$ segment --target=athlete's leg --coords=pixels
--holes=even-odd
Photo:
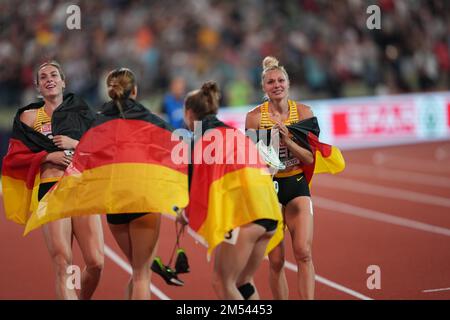
[[[285,212],[285,218],[286,224],[290,232],[291,236],[294,255],[298,269],[298,286],[299,294],[302,299],[314,299],[315,281],[315,274],[312,257],[313,223],[313,218],[312,203],[310,197],[305,196],[301,196],[293,199],[287,204]]]
[[[237,237],[237,241],[234,245],[223,241],[216,249],[213,276],[213,286],[217,296],[221,299],[227,299],[242,300],[243,298],[238,290],[236,285],[239,276],[244,269],[253,251],[256,242],[265,232],[264,228],[256,224],[250,223],[239,228]],[[237,229],[232,231],[237,233]]]
[[[131,241],[129,231],[129,223],[123,224],[115,224],[107,223],[118,245],[127,258],[131,265],[132,258],[131,245]],[[131,275],[127,286],[126,299],[131,299],[132,285],[132,277]]]
[[[73,217],[72,220],[73,232],[79,244],[86,266],[82,273],[81,284],[80,299],[90,299],[98,285],[104,264],[104,239],[100,215],[86,215],[88,216]]]
[[[253,278],[255,273],[261,264],[268,244],[273,235],[274,235],[275,231],[270,232],[266,232],[264,227],[257,225],[264,231],[263,235],[259,238],[255,244],[252,252],[243,271],[241,273],[237,281],[237,286],[238,288],[249,283],[254,287],[254,292],[246,299],[251,300],[259,300],[259,294],[254,285]]]
[[[72,263],[72,227],[70,218],[63,218],[43,225],[42,227],[45,241],[47,247],[54,267],[56,278],[56,295],[58,299],[67,299],[74,300],[78,299],[75,289],[68,285],[68,278],[70,275],[68,272],[68,268]]]
[[[289,289],[286,278],[284,266],[285,260],[285,248],[284,239],[268,254],[269,262],[269,280],[272,293],[274,299],[279,300],[287,300],[289,296]]]
[[[155,253],[160,229],[160,213],[150,213],[134,220],[130,222],[130,234],[132,258],[131,264],[133,271],[132,292],[131,299],[150,299],[150,284],[151,272],[150,265]]]

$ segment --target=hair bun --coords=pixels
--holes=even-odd
[[[219,88],[216,82],[212,81],[207,81],[209,82],[206,82],[202,85],[201,90],[204,95],[207,95],[219,93]]]
[[[271,56],[266,56],[268,57],[265,57],[262,63],[263,69],[269,69],[267,68],[277,67],[279,66],[279,62],[276,58]]]

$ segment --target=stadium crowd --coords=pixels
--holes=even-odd
[[[54,0],[28,1],[1,0],[0,8],[0,106],[14,108],[26,103],[36,96],[32,68],[45,60],[56,59],[63,65],[67,78],[67,89],[81,95],[92,104],[98,104],[107,97],[102,86],[106,71],[118,66],[126,65],[137,72],[142,97],[158,99],[168,90],[171,78],[184,77],[188,90],[199,86],[203,81],[211,79],[219,82],[224,93],[221,104],[229,106],[251,105],[260,100],[260,62],[264,56],[275,55],[290,72],[292,97],[299,99],[305,99],[443,90],[448,90],[450,69],[449,50],[450,42],[449,3],[445,0],[342,0],[338,1],[318,0],[249,0],[245,1],[189,0],[144,1],[140,0],[65,1]],[[67,7],[75,3],[81,8],[81,30],[69,30],[65,24],[68,18]],[[366,24],[368,17],[367,6],[377,4],[381,10],[381,29],[370,30]]]

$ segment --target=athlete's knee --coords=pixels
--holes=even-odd
[[[312,247],[310,243],[302,243],[295,246],[294,247],[294,255],[297,262],[302,263],[306,263],[312,261]]]
[[[59,253],[54,253],[52,256],[52,261],[55,268],[56,273],[61,276],[65,276],[68,275],[68,268],[71,264],[71,257],[67,254],[62,253],[58,252]]]
[[[150,267],[149,268],[150,262],[146,262],[144,261],[137,263],[134,261],[131,262],[132,272],[132,281],[135,282],[145,280],[149,280],[152,274],[152,271]]]
[[[102,252],[99,251],[85,259],[86,269],[90,272],[98,272],[98,273],[102,272],[102,271],[104,267],[104,256]]]
[[[87,264],[86,262],[86,269],[91,273],[100,273],[103,271],[104,265],[104,260],[102,259],[96,259],[91,261],[90,260]]]
[[[277,273],[281,272],[284,266],[285,261],[284,260],[284,256],[277,256],[275,257],[270,257],[269,261],[270,269],[273,272]]]
[[[222,288],[224,287],[223,277],[222,276],[218,271],[214,270],[212,276],[212,286],[215,292],[218,294],[222,292]]]

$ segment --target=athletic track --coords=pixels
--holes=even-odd
[[[442,142],[360,150],[344,151],[347,164],[345,172],[337,176],[321,175],[314,179],[312,189],[315,225],[313,248],[313,256],[316,272],[316,299],[450,299],[450,141]],[[0,207],[0,299],[54,299],[53,271],[40,229],[26,237],[22,237],[23,227],[5,220],[3,206]],[[184,287],[167,286],[157,274],[152,276],[152,299],[214,299],[215,295],[211,286],[212,263],[206,262],[206,249],[186,233],[181,242],[188,255],[191,272],[179,276],[186,282]],[[105,245],[105,266],[102,279],[93,299],[122,299],[130,270],[104,221]],[[158,253],[167,264],[175,241],[174,221],[165,216],[162,226]],[[288,236],[286,273],[290,288],[290,299],[298,299],[294,260]],[[256,275],[256,282],[262,299],[272,299],[268,283],[268,263],[265,259]],[[367,268],[372,265],[379,265],[381,273],[381,288],[369,290],[367,286]],[[82,264],[78,248],[75,243],[74,264]]]

